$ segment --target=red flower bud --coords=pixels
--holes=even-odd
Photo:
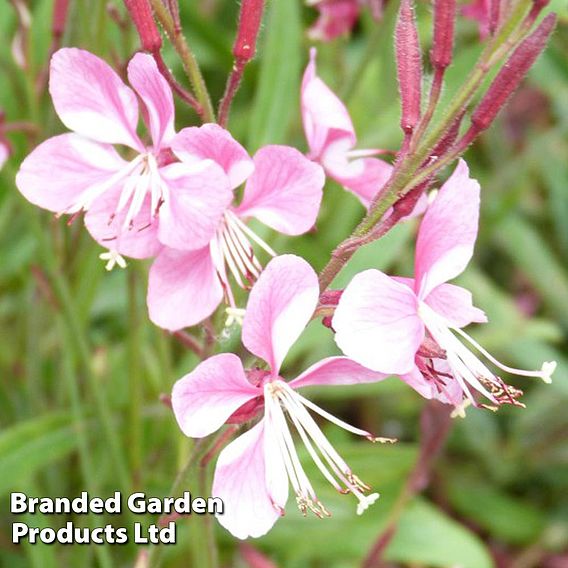
[[[411,0],[402,0],[395,32],[395,43],[397,70],[397,75],[402,106],[401,127],[406,134],[411,133],[416,125],[420,117],[421,91],[422,75],[420,46]]]
[[[500,110],[525,76],[537,58],[544,49],[556,23],[556,15],[552,13],[545,17],[538,27],[517,47],[495,78],[471,117],[472,126],[479,132],[489,127]]]
[[[237,35],[233,48],[233,54],[236,60],[243,64],[249,61],[254,57],[256,50],[256,43],[258,35],[264,7],[264,0],[242,0]]]
[[[52,34],[54,38],[59,38],[64,34],[67,19],[69,4],[69,0],[55,0],[53,5],[52,26]]]
[[[448,67],[452,59],[456,10],[456,0],[434,0],[434,27],[433,42],[430,57],[433,67],[439,69],[444,69]]]
[[[489,7],[489,33],[492,37],[494,35],[497,29],[499,23],[500,15],[501,4],[500,0],[491,0]]]
[[[162,39],[155,22],[150,4],[148,0],[124,0],[125,5],[136,28],[139,36],[142,48],[151,53],[156,53],[161,49],[162,43]]]

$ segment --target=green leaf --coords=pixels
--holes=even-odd
[[[545,521],[541,513],[534,507],[510,496],[494,487],[469,479],[465,479],[461,476],[457,476],[448,483],[448,496],[452,505],[457,511],[485,529],[493,536],[511,544],[527,544],[538,539],[544,528]]]
[[[568,328],[568,304],[566,300],[568,296],[568,275],[563,267],[551,252],[547,244],[531,225],[518,215],[511,215],[501,223],[498,238],[501,247],[510,255],[550,308],[564,324]]]
[[[281,143],[285,141],[285,134],[292,118],[297,119],[301,68],[301,23],[298,3],[290,0],[273,0],[267,18],[265,43],[258,48],[263,55],[260,67],[259,83],[254,103],[250,105],[251,113],[249,139],[249,149],[253,150],[267,143]]]
[[[460,566],[460,568],[491,568],[495,565],[480,539],[473,533],[450,518],[431,504],[422,499],[416,499],[407,508],[401,517],[397,532],[386,552],[386,559],[394,561],[408,563],[414,563],[442,568]]]
[[[13,489],[21,487],[23,482],[48,465],[66,456],[75,450],[77,443],[77,439],[70,421],[70,416],[66,413],[52,413],[16,425],[3,431],[0,437],[0,470],[2,474],[0,478],[0,496]]]

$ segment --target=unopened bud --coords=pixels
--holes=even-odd
[[[242,63],[246,63],[254,57],[256,50],[256,44],[262,18],[264,6],[264,0],[242,0],[238,25],[237,36],[233,48],[233,54],[236,60]]]
[[[411,0],[402,0],[395,32],[395,41],[397,72],[402,109],[401,126],[405,133],[411,133],[420,118],[422,72],[421,65],[421,53]]]
[[[517,47],[495,78],[471,117],[472,126],[479,132],[489,127],[500,110],[525,76],[537,58],[544,49],[556,23],[556,15],[552,13],[545,17],[538,27]]]
[[[63,33],[64,33],[67,19],[69,4],[69,0],[55,0],[53,5],[52,26],[52,33],[53,37],[58,38],[62,37]]]
[[[151,53],[156,53],[161,49],[162,43],[162,39],[155,22],[149,0],[124,0],[125,5],[136,28],[139,36],[142,48]]]
[[[456,10],[456,0],[434,0],[434,30],[432,48],[430,53],[430,57],[433,67],[439,69],[444,69],[448,67],[452,59]]]

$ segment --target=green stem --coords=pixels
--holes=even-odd
[[[178,496],[181,492],[183,487],[187,485],[188,478],[193,469],[197,466],[202,455],[207,447],[207,438],[201,438],[194,444],[193,449],[183,467],[177,475],[168,493],[169,496]],[[154,545],[149,548],[145,563],[143,565],[148,568],[158,568],[161,564],[161,558],[163,547]],[[158,519],[158,525],[160,525],[163,518]]]
[[[396,165],[392,177],[376,196],[367,214],[349,237],[342,242],[333,252],[330,260],[320,275],[320,290],[324,291],[355,252],[359,246],[368,242],[367,236],[375,229],[389,208],[410,190],[449,163],[448,158],[441,159],[423,169],[417,174],[424,162],[428,159],[431,149],[468,105],[493,66],[506,56],[528,30],[525,17],[532,0],[521,0],[514,7],[509,18],[504,24],[499,33],[485,49],[471,73],[449,104],[441,120],[427,132],[414,151],[406,153]],[[386,231],[378,231],[376,239],[383,235]],[[457,156],[452,153],[452,160]]]
[[[152,7],[157,18],[179,56],[185,71],[190,81],[197,99],[203,109],[203,118],[205,122],[215,122],[215,115],[210,96],[197,61],[186,40],[183,34],[176,26],[172,16],[164,5],[161,0],[151,0]]]
[[[96,470],[89,451],[89,446],[85,430],[87,419],[83,406],[81,402],[79,390],[73,369],[73,365],[70,361],[70,353],[65,350],[63,361],[63,370],[64,380],[67,388],[73,419],[75,436],[77,436],[80,469],[86,488],[90,495],[99,495],[99,488],[95,477],[93,474]],[[95,546],[95,554],[97,555],[101,568],[112,568],[113,564],[108,548],[100,546]],[[93,527],[96,523],[95,518],[90,514],[89,522]],[[59,318],[63,328],[63,318]]]
[[[116,431],[106,398],[100,384],[91,367],[90,350],[78,318],[78,311],[74,304],[73,298],[68,285],[57,263],[51,244],[42,229],[37,212],[26,206],[37,241],[42,259],[52,290],[61,310],[61,315],[68,331],[69,339],[68,347],[74,350],[79,363],[95,401],[95,410],[108,446],[110,455],[114,465],[119,482],[124,489],[128,488],[130,479],[121,448],[116,435]]]
[[[131,269],[128,273],[128,298],[129,320],[128,349],[128,375],[130,396],[129,411],[129,438],[131,442],[129,446],[130,458],[130,465],[134,486],[138,486],[139,479],[142,469],[142,441],[143,427],[141,418],[142,404],[142,377],[140,361],[141,354],[139,348],[140,342],[140,320],[138,312],[138,297],[137,272]]]

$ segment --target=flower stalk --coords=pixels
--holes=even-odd
[[[190,81],[194,91],[196,99],[202,108],[201,116],[204,122],[215,122],[215,115],[211,101],[210,96],[197,61],[184,36],[179,26],[179,22],[173,17],[171,13],[161,0],[151,0],[151,4],[156,18],[163,28],[165,32],[179,56],[185,71]]]
[[[262,19],[264,8],[264,0],[243,0],[241,6],[237,34],[233,47],[234,65],[228,78],[224,94],[219,106],[218,121],[221,126],[226,126],[232,102],[240,86],[246,65],[254,58],[256,51],[256,45]]]
[[[469,104],[481,86],[489,71],[517,46],[529,29],[533,17],[534,3],[529,0],[522,0],[514,8],[493,39],[487,46],[467,79],[449,104],[446,112],[436,126],[424,132],[414,151],[409,153],[404,153],[397,163],[389,180],[377,194],[372,203],[367,214],[348,238],[338,245],[320,276],[320,289],[325,290],[359,247],[383,236],[391,227],[381,221],[388,209],[413,188],[430,178],[457,157],[467,147],[457,147],[449,153],[426,165],[434,147],[438,145],[451,128],[457,128]]]

